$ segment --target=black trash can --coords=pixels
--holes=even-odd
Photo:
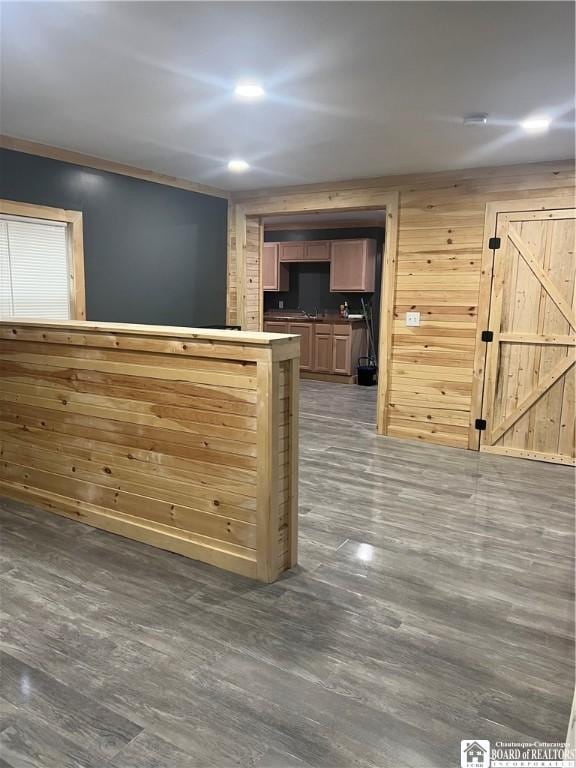
[[[357,384],[361,386],[374,386],[377,382],[377,367],[371,359],[367,357],[362,357],[358,359],[357,374]]]

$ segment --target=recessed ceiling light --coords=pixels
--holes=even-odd
[[[546,132],[550,125],[551,121],[549,118],[542,116],[537,116],[526,119],[520,123],[520,124],[524,131],[530,134],[536,134]]]
[[[253,82],[241,82],[236,85],[234,92],[237,97],[245,101],[255,101],[261,99],[265,94],[263,87],[257,83]]]
[[[249,164],[245,160],[239,159],[233,159],[228,162],[228,170],[236,173],[240,173],[245,171],[249,169]]]
[[[486,125],[488,120],[488,114],[483,112],[481,113],[471,113],[464,116],[463,121],[464,126],[471,126]]]

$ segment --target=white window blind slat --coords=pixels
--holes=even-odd
[[[8,235],[6,223],[0,220],[0,317],[13,315],[13,310],[11,280],[9,256],[8,243]]]
[[[63,223],[12,217],[6,217],[0,223],[0,315],[25,318],[70,319],[70,294],[67,231]]]

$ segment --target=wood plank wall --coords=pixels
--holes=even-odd
[[[245,301],[246,330],[257,331],[263,328],[263,295],[259,288],[261,281],[260,275],[261,271],[261,260],[260,256],[263,239],[263,227],[258,219],[252,218],[247,220],[245,256],[245,270],[247,287]]]
[[[228,259],[227,294],[227,323],[231,325],[241,324],[243,330],[258,331],[263,328],[263,295],[259,288],[261,281],[261,260],[260,256],[264,229],[259,218],[245,218],[238,216],[239,212],[234,205],[230,205],[228,221],[229,249],[235,249],[238,241],[242,240],[244,246],[242,250],[243,263],[239,266],[236,259]],[[243,289],[238,290],[238,268],[244,277]],[[245,322],[239,322],[239,313],[243,316]]]
[[[239,309],[240,305],[238,288],[239,282],[239,269],[241,268],[236,257],[237,238],[236,223],[238,206],[229,203],[228,208],[228,231],[227,286],[226,315],[226,321],[228,325],[235,325],[240,324],[240,314]]]
[[[390,400],[384,432],[392,436],[433,442],[457,447],[477,447],[469,443],[473,369],[486,204],[493,201],[553,197],[573,198],[575,177],[573,161],[554,162],[364,180],[259,191],[235,195],[230,208],[238,226],[238,212],[245,208],[253,212],[260,206],[265,213],[293,211],[296,204],[307,210],[314,210],[314,200],[334,192],[340,196],[353,191],[355,206],[365,199],[365,205],[371,205],[375,190],[400,191],[400,208],[391,359]],[[422,322],[420,328],[405,328],[403,316],[408,309],[422,312]],[[233,282],[229,282],[228,313],[232,322],[238,318],[238,304]],[[237,280],[234,242],[229,250],[229,274]],[[247,285],[247,302],[255,306],[257,285]]]
[[[299,343],[295,337],[252,336],[233,332],[201,332],[140,326],[82,323],[39,323],[0,321],[0,493],[33,503],[69,517],[267,582],[296,562],[297,452],[297,424],[291,421],[297,396],[298,379],[292,361],[298,359]]]

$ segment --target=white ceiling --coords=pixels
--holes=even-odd
[[[2,12],[1,132],[229,189],[306,183],[399,173],[568,158],[574,155],[574,4],[566,2],[398,2],[160,2],[3,2]],[[252,76],[261,81],[270,97],[258,104],[239,104],[230,93],[236,79]],[[517,121],[533,111],[544,111],[556,120],[547,136],[525,136],[518,130]],[[483,128],[462,127],[461,116],[473,110],[491,113],[491,124]],[[233,176],[225,169],[228,160],[239,155],[254,166],[248,173]]]

